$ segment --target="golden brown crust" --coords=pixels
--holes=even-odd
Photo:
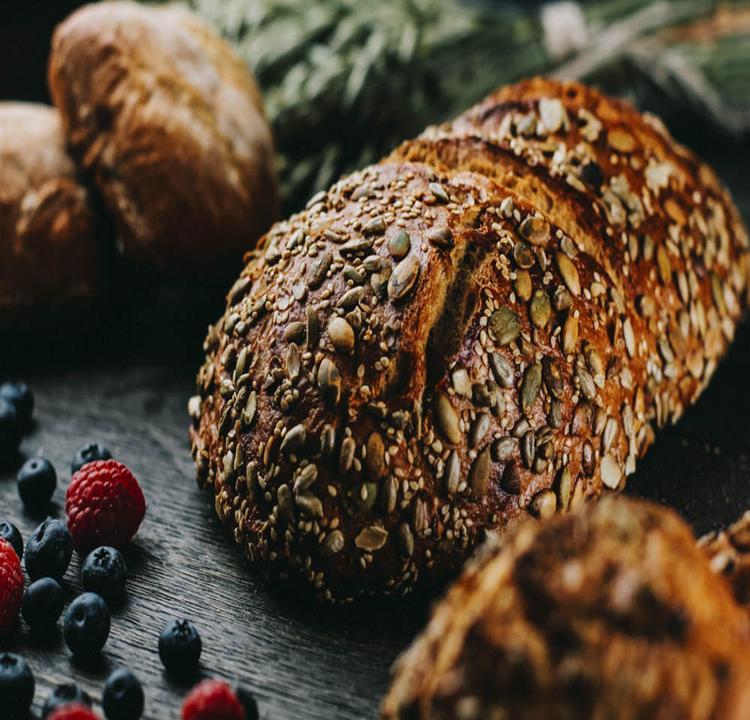
[[[41,105],[5,102],[0,104],[0,321],[13,323],[18,313],[74,301],[91,299],[102,285],[103,259],[97,243],[95,218],[87,191],[79,182],[73,163],[66,154],[59,113],[52,108]]]
[[[401,593],[455,571],[488,531],[502,531],[529,513],[543,517],[622,485],[659,426],[675,420],[705,385],[726,348],[747,300],[748,241],[734,208],[709,171],[629,107],[573,85],[536,81],[499,92],[455,122],[404,144],[380,164],[348,177],[311,201],[305,211],[272,229],[229,295],[226,313],[207,338],[207,360],[198,378],[199,395],[191,403],[193,448],[200,483],[215,491],[217,511],[251,558],[279,574],[305,576],[321,597],[343,600],[369,593]],[[519,97],[526,120],[522,134],[509,96]],[[536,120],[540,87],[546,94],[542,112],[550,128]]]
[[[427,627],[396,663],[394,681],[381,709],[386,720],[472,720],[480,718],[548,719],[721,718],[745,718],[750,711],[749,621],[734,602],[725,583],[717,580],[686,526],[673,512],[649,504],[618,498],[608,498],[547,522],[523,524],[503,545],[487,548],[439,603]]]
[[[750,610],[750,511],[723,531],[709,533],[699,539],[699,545],[709,559],[712,569],[727,579],[739,604]]]
[[[181,278],[224,273],[271,223],[277,208],[277,191],[271,135],[253,77],[231,48],[202,21],[178,7],[151,8],[128,2],[108,2],[82,7],[57,28],[53,39],[49,71],[51,93],[62,114],[66,133],[72,151],[92,177],[116,223],[124,256],[143,267],[155,266],[161,273]]]

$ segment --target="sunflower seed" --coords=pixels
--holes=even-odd
[[[542,217],[534,215],[535,216],[527,216],[521,223],[519,227],[519,232],[526,240],[535,245],[540,245],[545,243],[550,237],[550,227],[548,222]]]
[[[557,429],[561,427],[563,423],[563,403],[559,400],[553,398],[550,403],[549,411],[547,415],[547,419],[550,426]]]
[[[345,542],[345,538],[342,532],[337,529],[328,534],[323,544],[324,550],[327,554],[331,555],[336,554],[343,549]]]
[[[303,424],[297,424],[288,431],[284,437],[280,446],[280,451],[289,454],[297,453],[303,450],[306,442],[306,429]]]
[[[508,344],[517,338],[520,332],[520,324],[517,314],[507,307],[502,307],[491,314],[489,321],[489,328],[500,345],[503,346]]]
[[[368,476],[371,480],[376,481],[383,477],[386,473],[385,456],[385,447],[381,435],[377,432],[373,432],[368,438],[366,446],[366,467]]]
[[[342,384],[339,372],[334,362],[327,358],[323,358],[319,367],[317,376],[318,386],[324,401],[329,405],[337,405],[340,399]]]
[[[383,233],[385,230],[385,223],[382,217],[379,216],[366,223],[362,229],[362,233],[365,235],[375,235]]]
[[[398,481],[395,476],[390,476],[385,480],[383,498],[386,512],[390,514],[394,512],[396,508],[398,499]]]
[[[636,345],[635,336],[629,316],[623,323],[623,334],[627,352],[631,358],[635,356],[636,350]]]
[[[605,486],[611,489],[615,489],[619,484],[622,474],[621,469],[614,457],[610,454],[606,454],[602,459],[600,468],[601,478]]]
[[[589,477],[593,476],[595,469],[595,453],[592,444],[587,440],[583,443],[582,451],[581,466],[585,474]]]
[[[449,203],[449,197],[445,189],[441,184],[436,182],[429,183],[429,190],[437,200],[445,203]]]
[[[400,230],[390,237],[389,244],[389,250],[392,256],[397,259],[401,259],[409,253],[411,243],[410,242],[410,238],[407,232],[403,230]]]
[[[532,515],[540,519],[547,519],[553,516],[557,508],[557,498],[554,492],[550,490],[543,490],[535,495],[530,502],[529,509]]]
[[[453,235],[451,230],[446,227],[436,227],[429,230],[425,233],[425,238],[434,246],[443,249],[448,249],[452,247],[453,243]]]
[[[316,288],[323,282],[332,263],[333,258],[332,253],[325,251],[313,261],[310,266],[310,277],[308,281],[309,288]]]
[[[594,412],[592,430],[593,434],[598,437],[603,433],[608,416],[606,411],[602,407],[597,407]]]
[[[497,381],[500,386],[506,388],[512,388],[515,382],[515,374],[512,364],[502,355],[493,351],[489,356],[490,366]]]
[[[521,473],[517,463],[515,460],[511,460],[506,466],[502,478],[502,486],[505,491],[511,494],[518,495],[521,491]]]
[[[470,400],[472,396],[472,384],[468,373],[465,368],[456,368],[451,375],[452,385],[456,393]]]
[[[593,413],[591,404],[584,401],[578,403],[574,411],[571,423],[571,431],[574,436],[583,436],[589,434],[591,427],[592,417]]]
[[[490,407],[493,403],[493,397],[491,391],[485,383],[474,383],[472,386],[472,396],[474,404],[475,404],[481,407]]]
[[[542,328],[546,326],[550,318],[552,310],[549,299],[545,291],[541,290],[537,290],[534,294],[530,304],[530,317],[534,325]]]
[[[293,522],[295,514],[294,507],[294,503],[292,498],[292,494],[288,485],[282,483],[277,490],[277,501],[280,513],[290,522]]]
[[[305,335],[305,323],[296,321],[291,323],[290,323],[285,327],[284,334],[284,339],[288,341],[297,342],[303,342]]]
[[[556,257],[557,265],[561,275],[569,291],[575,296],[580,295],[581,290],[578,270],[570,259],[563,252],[557,252]]]
[[[660,278],[663,284],[668,284],[671,279],[671,263],[665,247],[663,245],[659,245],[656,251],[657,268],[658,268]]]
[[[526,270],[519,270],[516,274],[516,278],[514,281],[514,288],[517,296],[526,303],[531,298],[532,288],[531,276]]]
[[[530,408],[537,398],[541,387],[542,373],[542,369],[539,363],[533,363],[526,368],[521,385],[520,392],[521,408],[524,412]]]
[[[355,343],[355,334],[350,324],[343,318],[339,317],[335,317],[328,323],[327,332],[334,347],[338,352],[345,353],[351,352]]]
[[[450,400],[444,393],[438,393],[435,399],[435,419],[439,430],[444,437],[452,444],[456,444],[460,443],[462,437],[459,425],[459,417]]]
[[[341,444],[339,459],[339,469],[342,474],[346,473],[351,469],[356,451],[356,443],[352,437],[345,437]]]
[[[553,306],[558,312],[568,310],[572,307],[573,299],[568,289],[562,285],[558,285],[553,294]]]
[[[413,524],[414,530],[417,536],[422,536],[429,526],[429,520],[427,506],[425,500],[421,497],[416,499],[413,506]]]
[[[516,439],[509,436],[498,438],[491,446],[492,454],[493,459],[499,462],[505,462],[511,458],[515,451],[517,443]]]
[[[514,260],[520,269],[527,270],[533,266],[536,260],[536,256],[530,246],[526,243],[519,240],[514,244],[513,254]]]
[[[470,428],[469,441],[471,447],[477,447],[484,438],[490,427],[490,416],[486,413],[478,413]]]
[[[559,399],[563,397],[564,389],[564,383],[561,371],[552,358],[545,358],[542,363],[542,374],[545,386],[548,392],[555,398]]]
[[[420,266],[418,258],[414,255],[409,255],[397,264],[392,273],[388,282],[388,297],[393,303],[406,297],[415,285],[420,272]]]
[[[338,249],[341,256],[347,258],[368,253],[374,245],[374,239],[360,238],[357,239],[349,240]]]
[[[317,345],[319,334],[319,316],[311,304],[306,307],[306,342],[308,349],[312,349]]]
[[[609,452],[619,432],[619,427],[616,420],[610,416],[605,426],[602,438],[602,451],[605,453]]]
[[[241,414],[241,421],[244,427],[247,428],[251,425],[255,417],[257,408],[257,393],[253,390],[249,395],[245,404],[245,406]]]
[[[399,527],[398,534],[401,547],[404,556],[408,558],[412,556],[414,548],[414,538],[411,529],[407,523],[402,523]]]
[[[489,448],[485,448],[476,458],[471,468],[469,475],[469,484],[475,498],[481,500],[486,495],[490,473],[490,453]]]
[[[457,450],[453,450],[446,461],[442,479],[444,484],[446,494],[450,497],[457,491],[460,480],[460,474],[461,466]]]
[[[524,464],[528,468],[530,469],[536,453],[536,440],[535,433],[531,430],[527,431],[521,439],[521,454]]]
[[[564,324],[562,342],[563,352],[566,354],[571,354],[575,352],[577,346],[578,336],[578,329],[579,325],[578,318],[571,314],[569,314]]]
[[[558,483],[558,502],[561,509],[565,511],[568,507],[573,483],[572,475],[567,464],[561,470]]]
[[[308,464],[296,473],[293,490],[297,493],[307,490],[316,480],[318,476],[318,469],[316,465],[312,464]]]
[[[300,373],[301,363],[301,358],[298,345],[294,343],[290,343],[287,353],[285,364],[286,364],[287,374],[291,380],[296,380]]]
[[[576,377],[578,381],[578,386],[585,398],[592,401],[596,396],[597,392],[596,386],[590,373],[586,369],[581,366],[579,366],[576,371]]]

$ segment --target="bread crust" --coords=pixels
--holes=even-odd
[[[673,512],[651,504],[618,498],[606,498],[597,504],[587,504],[577,511],[542,523],[527,523],[502,544],[486,548],[437,606],[427,627],[396,663],[394,681],[382,707],[382,717],[391,720],[503,718],[531,719],[596,718],[679,718],[683,719],[744,718],[750,711],[749,619],[734,602],[726,584],[714,575],[686,525]]]
[[[13,324],[27,312],[40,311],[62,304],[91,300],[100,290],[104,269],[103,256],[98,244],[96,219],[88,193],[79,180],[73,163],[66,153],[59,114],[51,107],[28,103],[2,102],[0,106],[0,323]]]
[[[528,514],[545,517],[622,486],[659,427],[676,420],[702,390],[728,346],[747,301],[748,239],[733,205],[710,171],[629,106],[577,85],[537,80],[500,91],[454,122],[406,143],[381,163],[350,176],[310,201],[305,211],[273,227],[229,294],[226,311],[206,340],[207,359],[198,377],[198,396],[191,401],[193,451],[200,484],[214,491],[217,511],[251,559],[277,575],[307,578],[319,597],[344,601],[359,595],[406,592],[453,574],[488,533],[502,532]]]
[[[155,268],[162,275],[183,279],[226,274],[274,219],[277,206],[277,187],[271,134],[253,76],[227,43],[200,19],[178,7],[147,7],[131,2],[107,2],[83,7],[61,24],[53,36],[48,77],[53,99],[61,112],[70,149],[91,177],[116,223],[123,256],[144,271]]]

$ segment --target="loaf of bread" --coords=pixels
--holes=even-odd
[[[713,573],[686,525],[671,511],[644,503],[611,497],[550,521],[524,524],[506,543],[486,550],[467,570],[436,608],[426,629],[396,663],[394,681],[381,709],[386,720],[472,720],[498,718],[559,720],[661,718],[686,720],[737,719],[750,717],[750,622],[733,599],[726,584]]]
[[[261,98],[252,75],[234,51],[205,23],[180,7],[149,7],[130,2],[105,2],[86,6],[69,17],[54,33],[48,76],[53,99],[62,113],[65,131],[72,153],[90,175],[116,223],[122,254],[142,271],[155,270],[162,276],[183,279],[225,274],[239,267],[243,251],[269,226],[277,210],[277,190],[271,132],[264,115]]]
[[[43,313],[62,304],[90,301],[96,295],[102,283],[104,271],[103,254],[99,247],[96,220],[87,191],[79,181],[74,164],[66,154],[59,113],[52,108],[38,104],[3,102],[0,106],[0,322],[4,325],[23,323],[31,313]]]
[[[699,540],[699,545],[707,555],[714,571],[722,575],[728,581],[738,603],[750,611],[750,511],[723,531],[709,533]]]
[[[672,140],[657,120],[580,85],[536,79],[501,90],[453,122],[403,144],[384,161],[344,179],[311,200],[303,212],[272,227],[228,294],[225,314],[208,332],[196,398],[191,400],[192,444],[199,484],[214,492],[217,512],[251,559],[280,577],[304,577],[322,598],[346,601],[361,594],[402,593],[453,574],[489,532],[501,533],[528,514],[543,518],[611,490],[619,490],[660,427],[676,420],[707,384],[748,302],[748,239],[737,212],[712,172]]]

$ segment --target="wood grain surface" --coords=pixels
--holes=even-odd
[[[324,608],[270,587],[250,572],[215,519],[209,498],[198,491],[188,450],[186,402],[192,391],[205,325],[220,312],[222,289],[151,294],[130,280],[121,282],[115,296],[75,323],[0,335],[0,376],[23,376],[33,386],[37,402],[37,427],[21,445],[24,456],[44,455],[54,462],[60,479],[50,513],[60,517],[73,454],[86,441],[100,441],[133,470],[143,486],[149,509],[136,543],[126,554],[130,572],[128,600],[114,615],[112,633],[100,660],[91,667],[73,663],[60,634],[39,640],[22,627],[9,645],[28,659],[38,681],[34,705],[36,714],[55,683],[76,680],[99,702],[105,677],[116,666],[127,665],[139,675],[146,692],[145,718],[176,718],[187,687],[173,683],[163,674],[157,651],[157,637],[168,617],[183,616],[194,620],[204,640],[201,674],[241,681],[257,694],[263,719],[375,718],[392,661],[426,620],[430,599],[362,603],[344,608]],[[663,433],[630,482],[629,490],[673,505],[701,532],[723,525],[750,506],[750,327],[744,326],[731,353],[698,405],[690,409],[678,426]],[[717,163],[748,218],[750,190],[735,159],[749,156],[747,144],[700,148]],[[17,523],[26,538],[41,519],[25,514],[17,497],[14,468],[0,471],[0,515]],[[64,579],[68,601],[79,590],[77,557]]]

